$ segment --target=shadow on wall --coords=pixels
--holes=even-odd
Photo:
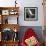
[[[26,30],[29,28],[31,28],[35,31],[33,32],[36,32],[38,38],[41,43],[43,43],[43,36],[41,35],[43,35],[42,31],[43,33],[42,26],[21,26],[20,29],[19,33],[19,37],[20,43],[22,39]]]

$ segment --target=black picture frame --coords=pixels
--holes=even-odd
[[[24,20],[27,21],[37,21],[38,19],[38,8],[36,7],[24,7]]]

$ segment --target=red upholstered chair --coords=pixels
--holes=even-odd
[[[33,36],[36,38],[37,42],[37,44],[33,46],[41,46],[40,42],[38,41],[36,37],[37,37],[36,33],[34,32],[32,28],[28,28],[26,32],[25,33],[24,37],[22,39],[21,46],[27,46],[26,42],[24,41],[27,39]]]

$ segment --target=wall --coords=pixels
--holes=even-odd
[[[24,0],[24,4],[23,2],[24,6],[23,8],[21,5],[22,9],[20,7],[21,12],[20,10],[21,15],[20,13],[20,18],[19,17],[20,22],[19,24],[23,25],[21,26],[26,26],[24,25],[29,26],[43,26],[43,19],[44,15],[43,17],[43,11],[42,0]],[[38,7],[38,21],[24,21],[24,7]],[[20,19],[21,18],[21,21]]]
[[[18,0],[17,0],[18,4],[19,5],[16,5],[20,7],[19,14],[20,15],[19,18],[19,24],[22,26],[43,26],[44,22],[43,24],[43,19],[44,15],[43,17],[43,11],[42,0],[20,0],[22,1]],[[38,7],[38,21],[24,21],[24,7]],[[11,6],[15,6],[15,5],[14,1],[16,0],[8,0],[10,1],[6,0],[0,0],[0,6],[2,7],[6,6],[5,7],[9,6],[7,7]],[[11,18],[12,18],[12,17],[11,16]],[[9,18],[9,20],[10,20],[10,19]],[[14,22],[14,21],[13,20],[13,22]]]

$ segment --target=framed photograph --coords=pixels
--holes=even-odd
[[[9,15],[9,10],[2,10],[2,15]]]
[[[14,10],[10,10],[9,14],[12,15],[16,15],[18,12]]]
[[[38,19],[38,8],[36,7],[24,7],[24,20],[29,21],[37,21]]]

